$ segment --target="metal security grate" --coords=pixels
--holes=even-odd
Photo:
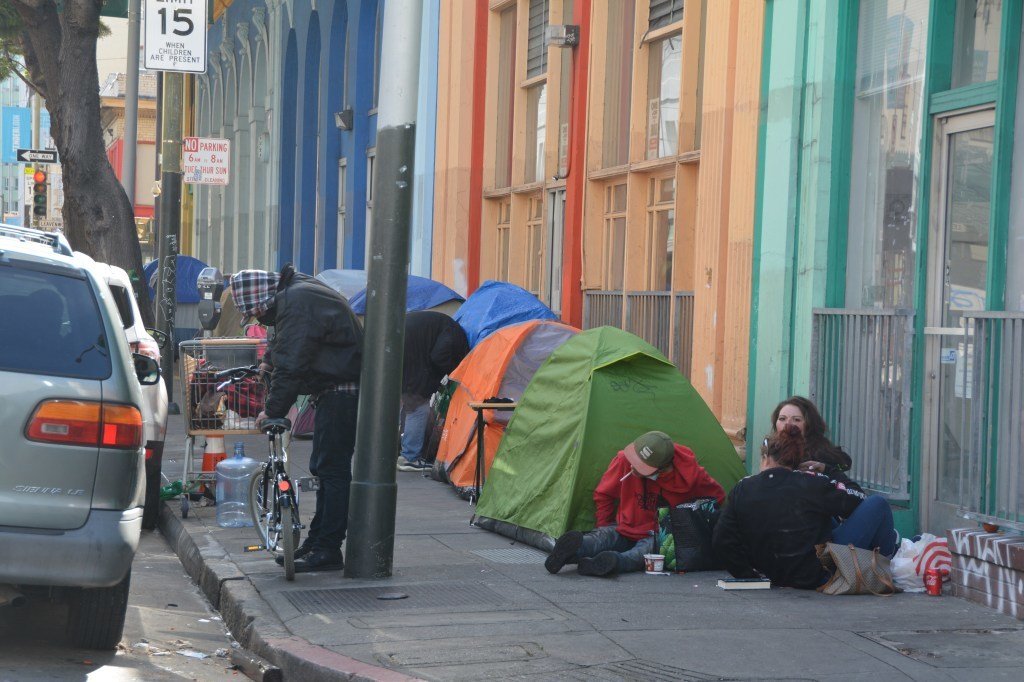
[[[464,583],[435,583],[415,585],[386,585],[371,587],[289,591],[284,594],[288,600],[299,611],[310,614],[323,613],[385,611],[405,609],[477,606],[497,606],[508,601],[482,584]],[[398,592],[408,595],[406,599],[388,600],[377,599],[381,595],[392,594]]]
[[[683,0],[650,0],[649,9],[649,30],[654,30],[671,24],[681,19],[683,11]]]
[[[510,564],[539,564],[543,563],[547,555],[535,549],[529,548],[503,548],[499,549],[490,549],[472,550],[472,553],[484,559],[495,563]]]

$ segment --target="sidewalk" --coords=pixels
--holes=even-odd
[[[717,679],[890,680],[894,679],[955,680],[1024,679],[1024,623],[958,598],[905,594],[888,597],[832,597],[789,589],[725,593],[715,586],[722,573],[658,576],[634,574],[608,580],[580,577],[569,566],[555,577],[544,571],[542,552],[468,525],[473,509],[445,486],[414,473],[400,473],[394,578],[384,581],[348,581],[339,573],[301,574],[290,584],[267,552],[243,553],[242,546],[255,540],[251,529],[222,529],[215,524],[215,507],[193,507],[187,519],[181,520],[177,500],[165,504],[160,525],[188,571],[219,610],[236,638],[246,647],[282,668],[286,680],[371,679],[471,680],[493,678],[540,680],[704,680]],[[163,465],[166,477],[179,478],[184,441],[182,417],[171,417]],[[310,441],[295,441],[290,451],[294,476],[306,475]],[[265,455],[264,440],[245,437],[247,455],[259,459]],[[390,602],[375,599],[381,592],[403,592],[408,598]],[[312,514],[311,494],[301,501],[306,517]]]

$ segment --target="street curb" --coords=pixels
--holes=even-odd
[[[177,555],[185,570],[220,614],[229,631],[242,647],[264,658],[280,668],[284,678],[312,682],[354,681],[359,682],[414,682],[419,679],[382,667],[370,665],[294,636],[272,610],[246,575],[229,559],[226,551],[210,538],[207,547],[199,547],[172,506],[162,502],[158,524],[160,530]]]

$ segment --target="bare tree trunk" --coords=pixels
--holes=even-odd
[[[97,260],[116,265],[135,275],[135,290],[146,326],[153,326],[154,319],[142,268],[141,256],[132,207],[107,158],[100,121],[100,103],[96,49],[102,0],[65,0],[62,12],[58,12],[53,0],[11,0],[24,22],[23,45],[27,68],[44,97],[51,116],[51,133],[60,156],[64,186],[63,220],[65,233],[72,246]]]

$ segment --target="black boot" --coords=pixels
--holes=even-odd
[[[320,571],[335,571],[342,570],[344,566],[342,554],[340,550],[329,551],[321,550],[314,550],[304,558],[295,562],[295,572],[300,573]]]
[[[618,574],[618,553],[613,551],[604,551],[593,557],[585,557],[580,559],[578,570],[579,574],[590,576],[606,576],[610,577]]]
[[[557,574],[566,563],[575,563],[577,555],[582,545],[583,539],[583,533],[579,531],[569,531],[558,538],[552,551],[546,559],[544,564],[546,569],[549,573]]]
[[[296,549],[294,555],[294,559],[297,560],[301,559],[308,555],[312,550],[312,543],[308,541],[302,543],[299,548]],[[275,562],[280,566],[284,566],[284,556],[280,554],[275,557]]]

